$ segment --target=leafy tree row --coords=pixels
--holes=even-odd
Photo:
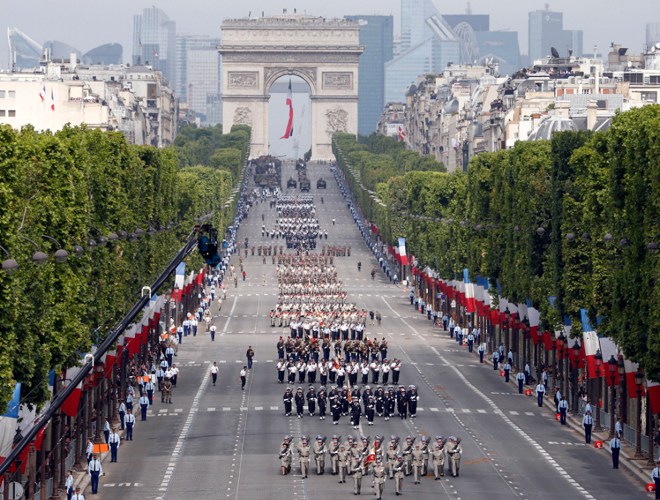
[[[0,324],[0,407],[4,407],[11,396],[16,380],[23,383],[23,396],[27,402],[41,403],[48,395],[47,374],[50,369],[69,365],[102,339],[107,329],[125,313],[136,300],[143,285],[152,281],[180,248],[181,238],[189,233],[197,217],[211,213],[215,224],[224,228],[232,216],[222,209],[230,196],[238,175],[229,167],[196,166],[178,169],[176,150],[129,145],[121,134],[68,127],[57,133],[38,133],[28,126],[19,132],[3,125],[0,129],[0,243],[20,265],[14,275],[0,274]],[[66,263],[55,263],[52,257],[43,265],[32,264],[31,257],[38,248],[51,256],[61,245],[70,254]],[[234,144],[243,158],[249,142],[249,131],[238,131]],[[119,239],[102,244],[110,233],[118,234]],[[84,249],[78,256],[74,246]]]
[[[660,262],[657,249],[660,233],[660,106],[648,106],[617,115],[608,131],[599,133],[565,132],[555,134],[550,142],[520,142],[510,150],[478,155],[471,160],[468,172],[445,173],[398,166],[396,150],[378,155],[345,134],[334,137],[335,154],[365,214],[374,221],[389,244],[402,235],[407,238],[409,253],[447,278],[459,277],[464,266],[474,275],[484,275],[501,286],[501,295],[517,302],[529,300],[542,312],[543,326],[551,330],[561,324],[565,315],[578,325],[580,308],[586,308],[599,333],[610,337],[622,346],[627,357],[639,362],[651,379],[660,380],[660,318],[657,305],[660,301]],[[571,330],[578,336],[581,328]]]

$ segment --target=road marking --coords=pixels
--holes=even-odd
[[[530,416],[534,416],[534,413],[532,412],[525,412],[525,415]]]
[[[194,397],[190,407],[190,411],[188,415],[177,440],[172,455],[172,461],[168,470],[163,476],[163,480],[158,491],[167,492],[170,482],[179,460],[181,451],[199,408],[200,400],[210,377],[210,370],[205,370],[204,376],[203,376],[198,390]]]
[[[519,412],[517,411],[510,411],[508,412],[512,415],[517,415],[515,416],[519,415]]]
[[[437,412],[440,410],[436,407],[431,407],[430,410],[432,412]]]
[[[215,412],[216,410],[216,408],[214,407],[211,407],[207,408],[207,411],[210,412]]]

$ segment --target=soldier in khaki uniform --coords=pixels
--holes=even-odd
[[[172,383],[170,378],[165,378],[164,382],[161,385],[161,403],[172,403],[172,397],[171,399],[172,391]]]
[[[390,479],[394,479],[394,468],[397,461],[397,457],[399,453],[398,447],[396,441],[392,439],[386,452],[387,461],[388,469],[388,475]]]
[[[402,488],[404,476],[405,476],[404,471],[404,459],[402,455],[397,456],[397,461],[394,467],[394,476],[395,492],[397,496],[402,495]]]
[[[340,447],[340,437],[334,434],[329,447],[329,451],[331,463],[331,468],[333,476],[338,474],[338,454]]]
[[[291,440],[291,436],[286,436],[283,441],[281,446],[279,455],[282,475],[286,475],[290,472],[292,459]]]
[[[302,478],[307,478],[309,469],[310,459],[310,453],[311,451],[307,437],[303,436],[298,446],[298,450],[300,465],[300,470]]]
[[[421,448],[423,456],[423,464],[421,474],[422,476],[426,476],[428,473],[428,468],[430,455],[429,442],[429,438],[426,436],[421,436]]]
[[[412,459],[412,464],[414,479],[414,484],[420,484],[420,478],[423,465],[423,452],[419,443],[416,443],[415,447],[411,453]]]
[[[364,472],[361,458],[353,456],[351,463],[351,471],[353,476],[354,484],[354,494],[359,496],[361,489],[361,485],[362,479]]]
[[[448,439],[447,452],[448,457],[449,461],[449,467],[452,477],[458,477],[460,468],[460,462],[462,454],[462,448],[460,445],[461,440],[452,436]]]
[[[375,492],[377,500],[381,500],[384,488],[384,484],[386,480],[386,472],[381,459],[377,458],[376,464],[375,464],[373,469],[375,488]]]
[[[315,460],[316,466],[316,472],[318,476],[324,473],[325,461],[325,454],[327,451],[325,444],[325,440],[322,436],[318,435],[315,443],[313,447],[313,452]]]
[[[433,458],[434,472],[435,480],[440,480],[444,475],[445,454],[444,445],[444,441],[442,436],[436,436],[436,443],[432,453]]]
[[[339,483],[346,483],[345,477],[347,472],[347,468],[349,459],[349,453],[343,445],[341,445],[337,454],[338,460],[338,465]]]
[[[402,453],[404,462],[404,472],[406,476],[411,475],[412,473],[412,452],[414,448],[414,439],[409,435],[406,439],[402,449]]]

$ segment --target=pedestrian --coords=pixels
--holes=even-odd
[[[72,500],[85,500],[84,496],[81,492],[81,491],[80,487],[76,487],[75,490],[75,494],[71,494],[73,495],[69,498]]]
[[[621,446],[621,441],[619,437],[615,435],[613,439],[611,439],[610,444],[610,448],[612,459],[613,469],[619,469],[619,458]]]
[[[103,471],[101,463],[99,459],[98,460],[98,455],[94,454],[88,466],[88,472],[91,477],[91,484],[92,494],[97,494],[98,492],[99,476],[103,475]]]
[[[537,401],[538,407],[542,407],[543,405],[543,399],[546,389],[544,384],[540,383],[536,386]]]
[[[561,425],[566,425],[566,420],[568,408],[568,403],[565,397],[564,398],[563,396],[558,405],[558,409],[560,414],[560,421]]]
[[[74,483],[73,470],[69,469],[67,472],[67,476],[65,484],[65,489],[67,496],[67,500],[71,500],[72,497],[74,493]]]
[[[593,417],[589,414],[585,414],[583,418],[583,420],[582,424],[584,428],[585,436],[585,440],[586,444],[590,444],[591,442],[591,435],[593,423]]]
[[[141,421],[146,421],[147,419],[147,411],[149,404],[149,400],[146,395],[144,395],[139,398],[139,403],[141,410]]]
[[[92,460],[94,453],[94,446],[92,438],[88,438],[86,446],[86,458],[88,465],[91,460]]]
[[[214,362],[213,365],[210,370],[212,381],[213,386],[216,386],[217,379],[219,368],[218,370],[217,362]]]
[[[511,365],[509,361],[507,359],[507,362],[503,365],[503,369],[506,383],[509,383],[510,377]]]
[[[129,411],[125,417],[126,431],[126,440],[128,441],[132,441],[133,439],[133,430],[135,422],[135,416],[133,415],[131,410],[127,410]]]
[[[523,388],[525,379],[525,375],[521,372],[518,372],[516,376],[516,382],[517,380],[519,394],[523,394]]]
[[[247,363],[247,367],[248,369],[252,369],[252,365],[253,361],[254,353],[252,346],[249,346],[246,352]]]
[[[621,438],[623,433],[622,419],[619,417],[617,420],[616,424],[615,422],[615,433],[616,437]]]
[[[531,368],[529,364],[530,363],[526,363],[524,369],[524,374],[525,384],[528,386],[531,375]]]
[[[108,443],[110,447],[111,455],[111,462],[117,462],[117,451],[120,444],[120,437],[118,433],[113,429],[109,437]]]
[[[120,429],[123,430],[125,429],[125,422],[124,422],[127,409],[123,399],[119,399],[120,405],[119,403],[118,411],[120,419]]]
[[[241,390],[245,390],[244,389],[246,382],[247,368],[245,365],[240,372],[241,386]]]
[[[653,470],[651,474],[652,481],[654,481],[655,487],[655,496],[656,500],[660,500],[660,459],[656,460],[656,466]]]

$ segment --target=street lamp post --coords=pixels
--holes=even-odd
[[[617,370],[619,375],[620,387],[619,410],[619,416],[625,424],[628,421],[627,414],[627,390],[625,380],[625,365],[623,355],[619,355],[618,358]]]
[[[595,357],[596,371],[597,375],[596,377],[597,387],[596,404],[597,408],[596,413],[596,422],[595,427],[597,430],[601,430],[601,408],[602,390],[601,369],[603,362],[603,358],[600,349],[598,349],[594,357]]]
[[[607,363],[611,384],[610,412],[610,430],[609,439],[612,439],[614,436],[614,429],[616,417],[615,418],[616,409],[616,393],[615,376],[617,372],[617,361],[613,354]]]
[[[637,413],[636,418],[637,422],[636,443],[636,448],[634,458],[637,459],[643,459],[644,457],[641,446],[641,442],[642,430],[641,431],[642,421],[641,415],[642,407],[642,403],[641,399],[642,395],[642,385],[644,377],[644,373],[639,367],[635,373],[635,382],[637,390]]]
[[[573,390],[572,403],[572,413],[575,415],[578,411],[578,380],[579,360],[579,356],[581,349],[579,342],[576,339],[572,348],[574,356],[574,362],[572,374],[572,386]]]

